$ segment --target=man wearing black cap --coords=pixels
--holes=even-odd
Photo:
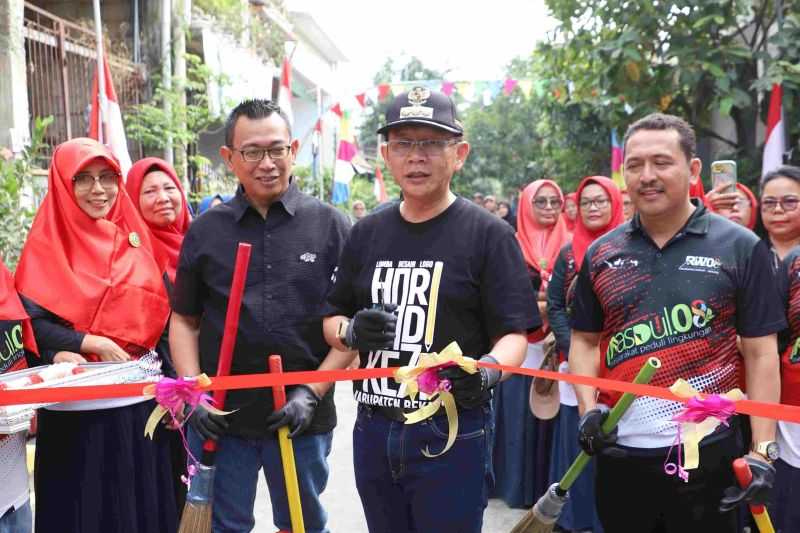
[[[525,332],[541,325],[521,252],[510,226],[471,202],[455,196],[449,188],[454,174],[462,168],[470,149],[450,97],[419,86],[397,97],[386,112],[386,125],[377,131],[387,138],[380,150],[403,194],[403,201],[364,218],[351,233],[343,251],[328,302],[324,324],[325,338],[334,348],[359,350],[362,368],[383,368],[417,364],[421,353],[439,352],[455,340],[467,357],[508,365],[520,365],[526,349]],[[489,401],[492,388],[501,377],[499,371],[482,368],[474,375],[452,366],[438,373],[449,380],[458,408],[458,436],[452,448],[438,457],[425,457],[423,449],[435,455],[445,447],[448,434],[448,418],[441,412],[419,423],[406,424],[404,415],[428,403],[424,397],[412,400],[398,384],[389,379],[354,382],[354,394],[359,406],[353,437],[356,481],[370,531],[383,533],[416,531],[457,532],[480,532],[490,478],[493,417]]]

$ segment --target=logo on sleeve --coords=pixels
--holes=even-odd
[[[720,274],[721,259],[703,256],[687,255],[683,264],[677,269],[681,271],[701,272],[713,274]]]

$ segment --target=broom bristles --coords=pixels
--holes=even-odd
[[[208,503],[195,504],[187,502],[184,507],[178,531],[178,533],[211,533],[212,525],[212,506]]]
[[[535,508],[531,508],[524,516],[514,527],[511,531],[511,533],[552,533],[555,523],[556,522],[546,523],[539,517],[535,511]]]

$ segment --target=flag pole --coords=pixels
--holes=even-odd
[[[105,143],[105,135],[104,127],[106,120],[106,107],[105,103],[106,97],[103,58],[103,44],[100,5],[100,0],[93,0],[93,4],[94,20],[96,36],[97,70],[98,90],[98,140],[101,144]]]

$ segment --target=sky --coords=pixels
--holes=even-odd
[[[543,39],[556,23],[548,16],[544,0],[424,0],[420,2],[376,0],[285,0],[289,10],[309,12],[349,60],[349,64],[340,65],[340,78],[348,81],[342,91],[351,92],[370,87],[374,76],[389,56],[402,65],[404,58],[419,57],[427,67],[444,72],[449,81],[503,79],[506,65],[516,56],[530,54],[539,40]]]

